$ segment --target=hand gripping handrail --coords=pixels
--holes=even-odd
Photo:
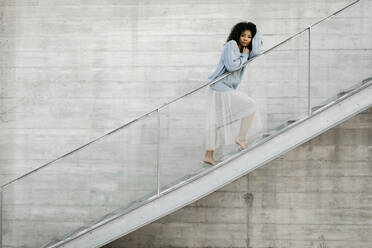
[[[113,134],[131,124],[134,123],[151,114],[158,111],[163,108],[177,101],[186,97],[187,96],[199,91],[204,88],[208,86],[217,82],[233,73],[234,72],[228,72],[210,82],[206,83],[199,87],[187,93],[168,102],[163,104],[151,111],[144,114],[129,122],[85,144],[57,158],[39,167],[2,185],[1,188],[7,187],[7,186],[28,176],[44,168],[49,166],[55,162],[76,152],[104,138],[105,137]],[[322,19],[312,24],[306,28],[300,31],[267,50],[263,52],[255,57],[244,63],[243,66],[244,67],[253,62],[256,58],[268,53],[283,45],[287,43],[294,38],[311,29],[311,28],[340,13],[344,10],[361,1],[362,0],[357,0],[342,8]]]

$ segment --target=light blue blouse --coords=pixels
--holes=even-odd
[[[217,82],[209,86],[213,89],[217,91],[224,91],[235,90],[240,83],[245,69],[246,68],[241,66],[248,60],[256,56],[262,52],[262,40],[261,36],[258,31],[252,40],[252,50],[249,55],[246,53],[240,53],[237,42],[235,40],[231,40],[226,43],[223,49],[218,66],[215,72],[211,74],[208,78],[208,82],[212,81],[223,74],[227,72],[233,72],[232,74]]]

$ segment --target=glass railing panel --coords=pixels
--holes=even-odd
[[[160,117],[160,151],[159,155],[160,175],[160,181],[161,189],[164,190],[184,180],[189,178],[210,167],[202,162],[205,150],[205,127],[207,100],[207,87],[205,87],[194,93],[184,97],[160,109],[159,113]]]
[[[311,105],[314,110],[341,97],[346,93],[361,84],[363,80],[372,76],[372,21],[366,5],[372,5],[371,1],[360,1],[334,16],[319,24],[312,27],[311,33]]]
[[[207,135],[206,123],[208,119],[207,111],[212,101],[226,101],[226,105],[222,105],[221,109],[226,107],[225,113],[226,117],[229,111],[234,114],[215,124],[217,146],[213,149],[216,162],[221,162],[242,150],[234,141],[239,137],[243,117],[249,117],[251,109],[251,102],[256,103],[257,109],[247,131],[245,133],[245,140],[249,147],[255,145],[264,138],[288,126],[291,121],[297,120],[306,114],[308,109],[308,33],[305,32],[297,36],[285,44],[257,58],[245,68],[245,72],[241,83],[231,99],[225,98],[229,93],[219,92],[218,98],[210,98],[213,91],[209,86],[199,91],[178,100],[160,110],[160,155],[159,160],[161,171],[160,176],[161,188],[164,190],[202,171],[211,167],[211,166],[202,162],[206,151]],[[244,101],[240,104],[240,96],[251,99],[246,106]],[[227,136],[225,127],[229,127],[229,136]],[[219,119],[218,113],[216,119]]]
[[[73,230],[89,226],[98,219],[124,206],[129,206],[157,194],[157,168],[158,124],[157,111],[140,119],[113,133],[104,137],[89,145],[53,163],[48,166],[5,187],[3,193],[3,207],[2,216],[3,238],[2,243],[3,247],[24,247],[35,248],[49,242],[53,239],[62,237]]]
[[[283,44],[260,56],[247,65],[243,79],[239,86],[238,90],[252,98],[257,102],[258,109],[263,125],[263,132],[266,134],[272,134],[286,127],[295,121],[307,115],[308,109],[308,53],[309,39],[308,32],[304,31]]]

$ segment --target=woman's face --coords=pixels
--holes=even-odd
[[[250,30],[246,30],[241,33],[239,42],[242,47],[247,47],[250,43],[252,39],[252,35]]]

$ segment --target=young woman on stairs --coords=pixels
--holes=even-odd
[[[262,128],[260,117],[256,103],[252,98],[241,92],[236,90],[242,78],[245,68],[243,65],[247,60],[252,58],[260,53],[262,49],[262,40],[260,34],[257,32],[256,25],[250,22],[240,22],[233,27],[223,48],[218,67],[215,72],[208,77],[208,83],[227,72],[232,72],[232,74],[213,84],[208,89],[208,106],[206,120],[206,150],[204,162],[214,166],[218,163],[214,159],[214,151],[221,146],[236,143],[240,149],[246,149],[246,139],[248,132],[253,133],[259,133]],[[240,120],[240,126],[233,125]]]

